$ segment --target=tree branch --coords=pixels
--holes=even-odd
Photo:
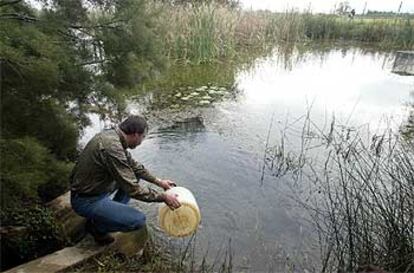
[[[22,1],[23,0],[13,0],[9,1],[5,0],[1,0],[0,3],[0,7],[8,5],[11,5],[16,4]]]
[[[17,13],[4,13],[0,14],[0,19],[9,19],[20,20],[28,22],[38,21],[38,19],[33,17],[30,17],[26,15]]]
[[[78,66],[82,66],[95,64],[99,64],[104,63],[108,61],[111,61],[111,59],[97,59],[99,60],[94,60],[87,62],[85,62],[77,64]]]

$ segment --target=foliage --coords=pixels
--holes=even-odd
[[[291,9],[280,13],[274,13],[266,11],[246,11],[230,8],[213,2],[201,3],[194,2],[192,6],[180,5],[164,5],[156,2],[149,6],[151,10],[159,11],[159,19],[156,24],[157,32],[162,34],[165,54],[175,61],[194,64],[219,62],[223,59],[237,59],[247,51],[254,49],[267,49],[285,43],[306,43],[310,41],[351,41],[364,42],[384,48],[402,48],[411,49],[414,45],[414,22],[410,17],[400,16],[389,19],[372,19],[360,17],[352,20],[336,15],[301,13]]]
[[[13,224],[15,226],[21,226],[27,228],[19,236],[2,236],[1,240],[2,256],[2,269],[8,266],[13,266],[16,261],[21,263],[44,255],[61,248],[65,243],[59,234],[59,226],[55,223],[51,213],[47,209],[37,206],[33,207],[27,207],[2,210],[1,213],[1,222],[5,225]]]
[[[154,30],[154,21],[143,0],[128,0],[124,1],[110,0],[69,1],[53,0],[37,0],[39,9],[32,7],[34,1],[17,1],[0,1],[0,78],[1,98],[0,102],[1,120],[0,146],[1,150],[1,202],[4,219],[9,219],[1,225],[28,225],[32,228],[39,225],[46,225],[44,214],[32,214],[31,210],[16,210],[22,207],[32,208],[42,202],[48,201],[68,189],[68,179],[72,164],[77,155],[77,145],[80,132],[88,123],[87,113],[93,109],[98,112],[117,110],[122,111],[124,96],[133,86],[146,80],[165,68],[165,60],[160,49],[159,36]],[[25,258],[33,257],[34,248],[49,245],[48,238],[39,241],[34,237],[26,237],[24,241],[8,245]],[[14,217],[19,212],[22,218],[27,218],[28,223]],[[110,109],[105,108],[106,104],[116,106]],[[33,228],[34,233],[44,234]],[[43,222],[29,222],[36,219]]]
[[[391,11],[382,11],[368,10],[364,17],[368,17],[385,18],[391,18],[395,19],[397,17],[409,17],[412,19],[414,19],[414,14],[412,13],[398,13]]]
[[[172,5],[193,5],[193,6],[197,5],[201,3],[215,3],[232,8],[236,8],[240,6],[240,1],[238,0],[192,0],[159,0],[164,3],[168,3]]]
[[[42,10],[35,10],[27,3],[20,1],[3,2],[0,7],[0,46],[2,87],[1,98],[1,124],[2,152],[10,153],[15,147],[9,146],[7,152],[5,146],[21,143],[27,153],[34,153],[33,157],[42,157],[36,166],[33,159],[28,162],[37,173],[33,187],[39,184],[41,179],[48,179],[44,175],[44,166],[47,152],[42,146],[51,152],[51,156],[63,161],[75,159],[79,130],[88,124],[86,113],[93,104],[100,106],[98,101],[122,102],[124,96],[119,96],[117,90],[126,89],[150,77],[152,73],[164,67],[163,57],[160,53],[156,34],[153,30],[151,15],[146,12],[144,1],[79,1],[42,1]],[[12,157],[5,164],[18,165],[24,163],[16,157]],[[11,170],[18,172],[18,168],[10,168],[7,179],[14,176]],[[27,146],[31,144],[35,145],[31,151]],[[61,174],[56,170],[56,176]]]
[[[342,15],[347,14],[351,9],[351,5],[350,7],[349,1],[341,1],[343,2],[339,2],[336,10],[337,13]]]
[[[165,61],[159,51],[158,39],[152,28],[151,14],[147,14],[143,1],[91,1],[93,8],[86,8],[87,3],[80,1],[52,1],[49,6],[45,4],[41,11],[34,10],[24,3],[1,6],[0,42],[2,87],[6,92],[2,92],[2,135],[6,137],[21,137],[27,135],[35,137],[60,158],[72,158],[77,141],[78,129],[87,124],[84,113],[91,101],[97,100],[103,97],[115,98],[116,88],[128,88],[148,78],[156,71],[163,69]],[[50,118],[54,119],[47,126],[43,123]]]
[[[9,140],[5,139],[0,139],[0,148],[2,156],[1,195],[2,208],[14,208],[24,204],[37,203],[41,201],[39,195],[44,198],[43,201],[49,201],[69,188],[67,179],[72,166],[72,164],[56,160],[47,148],[46,148],[33,138],[26,137],[22,138]]]
[[[164,38],[163,42],[165,54],[171,58],[185,62],[190,62],[196,64],[213,62],[223,57],[231,58],[235,53],[233,43],[235,43],[234,29],[237,18],[237,12],[231,13],[229,8],[213,3],[209,4],[197,4],[192,7],[182,6],[168,6],[157,4],[152,4],[151,9],[160,10],[157,26],[158,31]]]

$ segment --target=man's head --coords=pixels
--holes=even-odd
[[[146,135],[146,134],[148,130],[148,126],[146,121],[143,117],[136,115],[131,115],[120,124],[119,127],[124,134],[125,136],[125,140],[127,144],[128,148],[134,149],[136,147],[141,144]]]

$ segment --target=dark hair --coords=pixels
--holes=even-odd
[[[123,121],[120,123],[119,127],[126,135],[137,133],[141,134],[147,131],[148,129],[148,125],[145,119],[141,116],[135,115],[131,115]]]

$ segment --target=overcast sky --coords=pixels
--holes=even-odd
[[[301,10],[308,8],[310,4],[312,11],[317,12],[329,12],[333,10],[336,3],[342,2],[337,0],[240,0],[244,8],[250,9],[251,8],[255,10],[260,9],[268,9],[274,11],[283,11],[287,9],[294,8],[298,8]],[[367,10],[388,11],[398,11],[398,8],[401,2],[401,0],[349,0],[350,6],[355,9],[357,13],[362,13],[365,3],[367,3]],[[403,3],[401,11],[404,12],[414,13],[414,0],[403,0]]]

